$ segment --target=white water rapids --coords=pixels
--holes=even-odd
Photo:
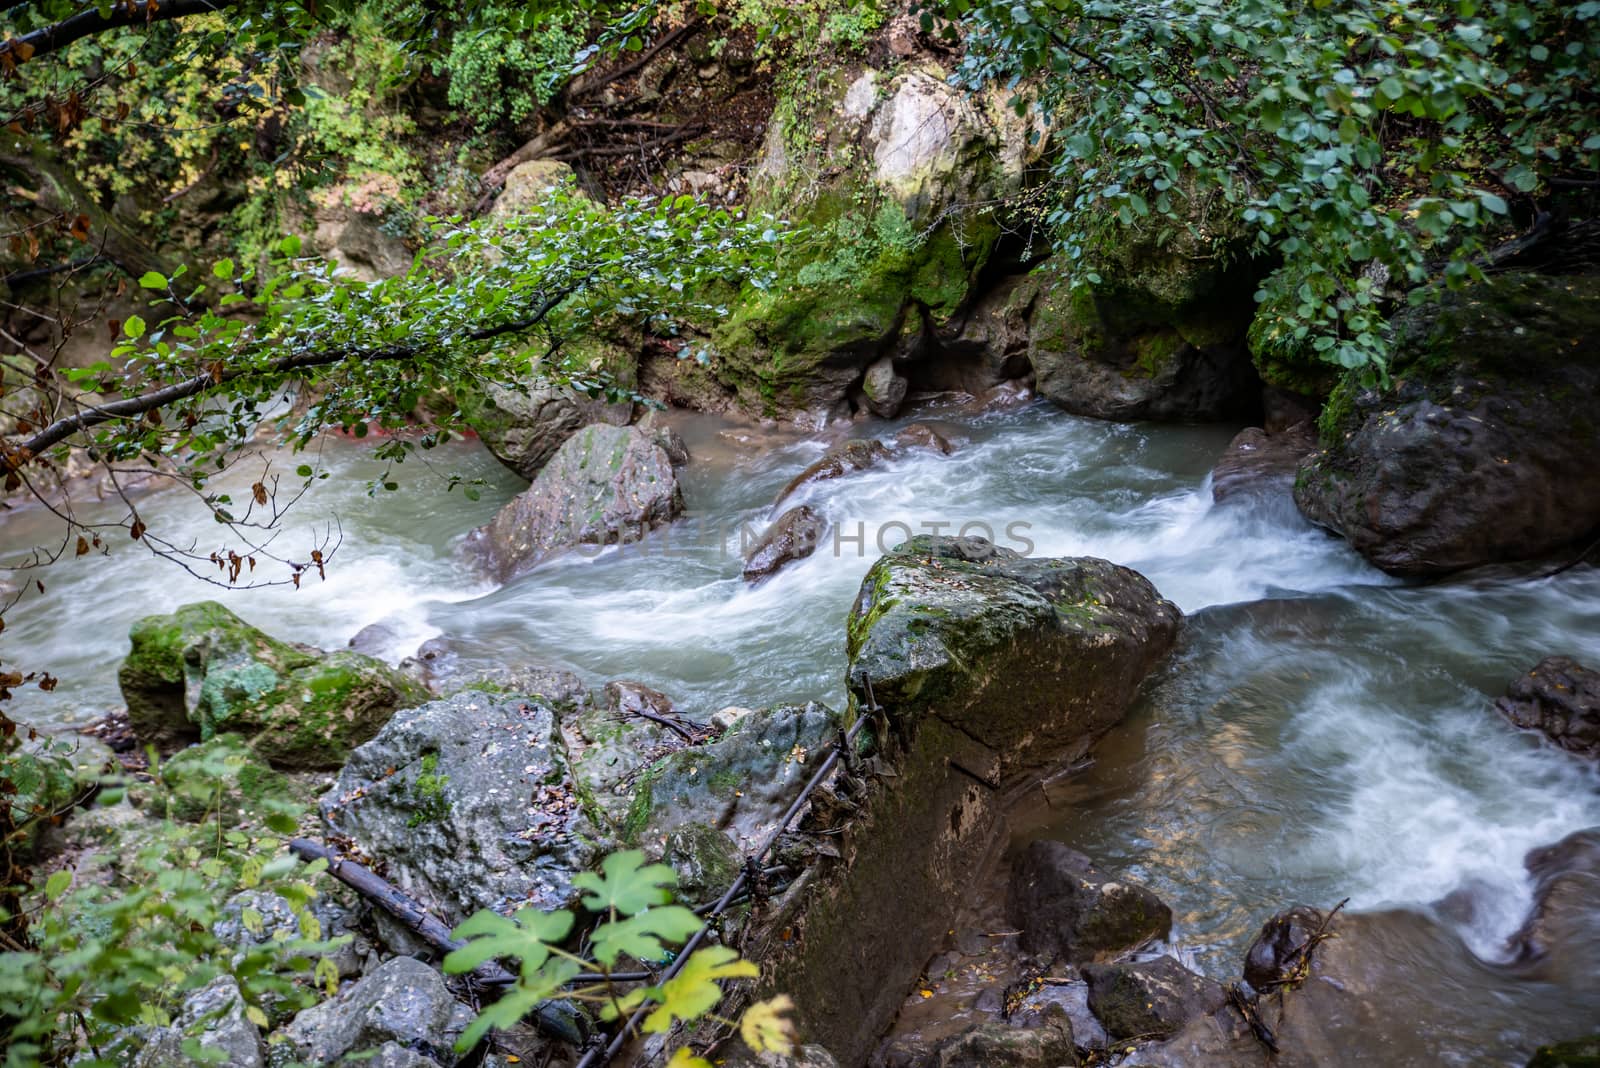
[[[1457,890],[1472,890],[1473,908],[1457,929],[1478,955],[1493,959],[1531,901],[1523,854],[1600,821],[1600,779],[1594,768],[1506,725],[1492,709],[1492,697],[1542,657],[1560,653],[1600,663],[1600,571],[1582,566],[1550,579],[1479,575],[1424,587],[1400,587],[1298,517],[1290,503],[1213,506],[1207,473],[1231,435],[1228,429],[1114,425],[1072,417],[1042,405],[1000,414],[923,414],[960,445],[952,456],[908,452],[877,469],[813,486],[806,495],[847,538],[753,589],[739,577],[738,524],[764,525],[774,493],[828,443],[776,435],[737,445],[708,417],[682,423],[694,460],[682,473],[691,519],[644,545],[554,561],[498,591],[484,585],[457,553],[457,541],[520,487],[473,443],[436,451],[431,463],[489,479],[482,502],[468,502],[415,463],[400,468],[404,491],[369,500],[362,487],[374,468],[354,442],[328,443],[330,478],[294,514],[290,539],[336,512],[345,536],[324,583],[238,595],[212,589],[128,543],[44,571],[48,591],[8,614],[0,660],[61,676],[57,692],[21,691],[12,716],[46,725],[81,724],[118,704],[115,675],[134,618],[213,596],[273,635],[336,648],[366,624],[387,621],[398,633],[387,652],[396,660],[431,635],[447,635],[471,658],[571,666],[592,681],[632,677],[671,694],[689,715],[790,700],[841,700],[845,614],[878,549],[930,524],[986,523],[1003,545],[1029,540],[1039,555],[1098,555],[1140,570],[1190,616],[1184,645],[1125,726],[1105,741],[1094,767],[1057,796],[1073,813],[1048,832],[1145,881],[1175,905],[1181,936],[1210,971],[1235,969],[1240,948],[1264,917],[1291,902],[1426,906]],[[170,538],[187,522],[198,539],[214,537],[207,520],[170,491],[140,510]],[[0,542],[8,556],[54,534],[49,517],[31,510],[0,518]],[[855,428],[888,439],[897,423]]]

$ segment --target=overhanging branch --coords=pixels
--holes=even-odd
[[[103,15],[98,6],[92,6],[79,13],[0,44],[0,55],[9,57],[12,66],[62,49],[80,39],[113,29],[143,25],[217,11],[235,5],[236,0],[132,0],[110,5],[110,15]]]

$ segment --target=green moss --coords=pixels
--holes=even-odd
[[[435,751],[424,754],[419,762],[419,773],[411,788],[413,810],[407,820],[407,826],[414,828],[426,822],[439,822],[449,815],[450,806],[444,792],[450,777],[437,774],[438,755]]]

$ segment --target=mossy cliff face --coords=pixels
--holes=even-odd
[[[1020,771],[1041,762],[1073,759],[1126,712],[1141,682],[1172,647],[1181,615],[1144,578],[1129,570],[1095,559],[1028,559],[979,539],[917,537],[882,558],[867,575],[848,622],[849,686],[854,701],[865,700],[868,680],[885,716],[872,727],[887,774],[862,797],[847,835],[839,837],[841,858],[786,904],[762,953],[773,953],[770,972],[797,1003],[802,1029],[847,1063],[865,1063],[872,1042],[894,1014],[992,853],[1006,841],[1004,802]]]
[[[964,305],[981,271],[990,263],[1002,232],[993,204],[1019,188],[1028,151],[1026,128],[1009,113],[1001,96],[973,98],[946,83],[944,69],[922,62],[893,74],[856,64],[821,73],[808,87],[809,96],[780,99],[754,185],[754,209],[788,217],[802,232],[787,254],[779,283],[765,292],[743,293],[731,318],[711,331],[714,370],[745,408],[769,415],[822,418],[845,411],[867,365],[888,354],[907,364],[919,358],[915,341],[926,325],[947,321]]]
[[[1110,419],[1194,420],[1253,415],[1260,402],[1260,382],[1252,365],[1245,337],[1254,312],[1255,266],[1248,261],[1237,227],[1225,218],[1211,219],[1204,199],[1185,200],[1193,217],[1178,225],[1164,220],[1126,229],[1108,225],[1087,248],[1087,266],[1073,273],[1059,256],[1045,263],[1030,275],[1032,304],[1020,308],[1028,318],[1028,349],[1039,392],[1074,414]]]
[[[1494,562],[1531,558],[1600,530],[1600,480],[1588,476],[1600,463],[1600,420],[1593,403],[1600,390],[1600,276],[1559,277],[1505,274],[1407,311],[1397,320],[1391,386],[1366,390],[1352,373],[1332,392],[1320,422],[1323,450],[1300,467],[1294,499],[1308,518],[1341,534],[1371,562],[1395,574],[1424,577]]]
[[[171,615],[147,617],[136,622],[129,633],[133,647],[119,670],[119,681],[134,729],[144,741],[166,748],[232,731],[248,738],[256,755],[278,767],[304,769],[339,767],[354,747],[372,736],[397,709],[427,699],[424,689],[378,660],[352,652],[323,653],[310,647],[282,642],[254,628],[214,601],[183,606]]]

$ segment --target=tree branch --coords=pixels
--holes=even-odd
[[[216,11],[233,5],[236,0],[131,0],[112,5],[110,16],[102,15],[97,6],[0,44],[0,56],[8,56],[13,66],[60,50],[80,39],[113,29],[163,21]]]
[[[274,359],[262,366],[199,374],[156,390],[91,407],[75,415],[59,419],[13,448],[0,447],[0,472],[14,472],[71,435],[111,421],[136,417],[240,379],[278,375],[352,359],[367,361],[401,361],[414,359],[425,351],[423,345],[399,344],[370,349],[339,348],[295,353]],[[529,329],[544,320],[572,291],[568,288],[546,298],[528,317],[473,331],[464,336],[466,341],[484,341]]]

